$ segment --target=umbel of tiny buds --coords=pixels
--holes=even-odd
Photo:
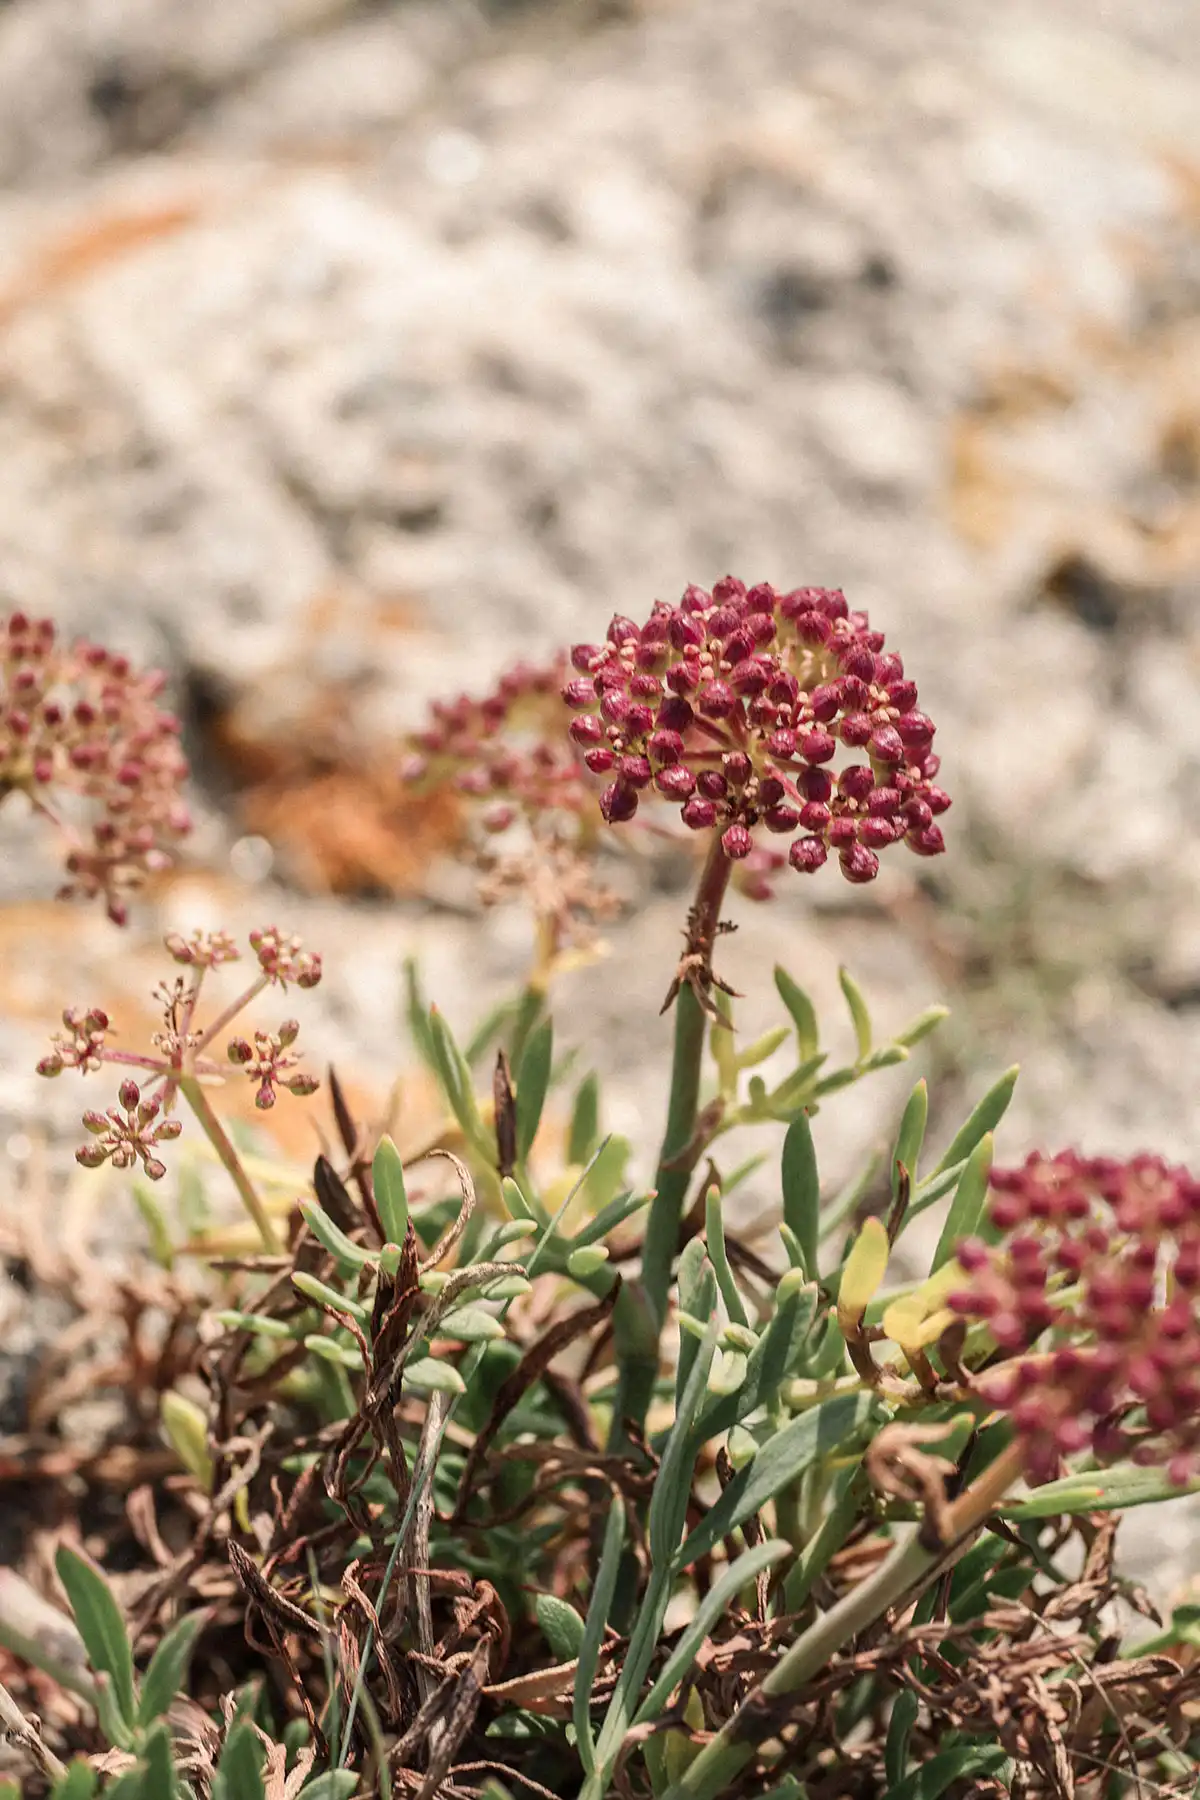
[[[208,1101],[204,1085],[220,1078],[224,1068],[212,1055],[213,1044],[244,1009],[270,987],[315,987],[321,980],[321,957],[305,949],[300,939],[271,925],[250,932],[250,944],[260,969],[248,986],[203,1026],[196,1015],[203,987],[212,970],[239,959],[239,950],[228,932],[169,934],[163,942],[174,962],[190,972],[160,986],[156,996],[162,1007],[162,1028],[152,1035],[153,1054],[121,1050],[108,1045],[114,1029],[103,1009],[68,1008],[63,1014],[64,1031],[54,1035],[52,1050],[36,1065],[40,1074],[53,1077],[70,1068],[86,1075],[109,1063],[137,1069],[141,1086],[126,1078],[119,1091],[120,1111],[86,1112],[83,1121],[91,1139],[76,1154],[83,1166],[131,1167],[139,1158],[146,1175],[157,1180],[167,1171],[155,1148],[179,1135],[180,1125],[171,1115],[178,1094],[185,1098],[237,1187],[267,1246],[277,1247],[273,1228],[234,1147]],[[298,1070],[299,1055],[292,1049],[300,1030],[297,1020],[287,1019],[273,1032],[258,1030],[226,1041],[226,1067],[238,1066],[257,1088],[255,1104],[262,1111],[274,1106],[280,1086],[299,1098],[310,1095],[320,1086],[316,1077]]]
[[[592,774],[608,778],[599,805],[610,825],[631,821],[647,797],[677,805],[686,827],[718,834],[727,859],[783,862],[763,841],[762,832],[791,840],[786,859],[800,873],[814,873],[835,850],[843,876],[857,884],[878,874],[880,852],[900,842],[920,856],[938,855],[945,846],[936,818],[951,802],[935,781],[940,762],[933,750],[934,724],[917,706],[917,687],[863,612],[851,611],[841,591],[805,587],[784,592],[726,577],[711,592],[691,585],[675,606],[657,602],[645,624],[614,616],[604,643],[575,645],[570,656],[575,675],[562,690],[574,715],[568,731]]]
[[[966,1278],[945,1302],[952,1311],[983,1326],[1001,1355],[973,1383],[984,1400],[1008,1413],[1024,1446],[1027,1466],[1033,1480],[1052,1479],[1064,1457],[1088,1449],[1103,1463],[1122,1458],[1164,1466],[1179,1484],[1194,1476],[1200,1455],[1200,1183],[1185,1169],[1146,1154],[1124,1162],[1065,1153],[1031,1155],[1020,1169],[992,1171],[990,1218],[995,1244],[972,1238],[959,1245],[957,1258]]]
[[[152,873],[167,867],[176,844],[192,827],[180,793],[189,771],[179,742],[180,721],[157,704],[167,678],[159,671],[137,672],[125,658],[83,640],[65,648],[58,643],[53,622],[15,613],[0,623],[0,800],[19,790],[58,830],[66,845],[64,897],[103,895],[111,919],[124,924],[127,915],[126,896]]]

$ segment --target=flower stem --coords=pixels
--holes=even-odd
[[[246,1209],[257,1229],[266,1252],[272,1256],[281,1253],[283,1246],[265,1208],[238,1155],[236,1149],[211,1106],[201,1084],[194,1075],[180,1075],[178,1082],[179,1088],[213,1147],[219,1160],[231,1178]]]
[[[921,1526],[899,1542],[884,1562],[868,1577],[810,1625],[701,1752],[678,1783],[669,1789],[663,1800],[718,1800],[775,1729],[771,1722],[779,1710],[770,1703],[798,1691],[846,1645],[891,1608],[926,1586],[932,1577],[959,1558],[1000,1499],[1022,1473],[1022,1449],[1015,1441],[950,1506],[946,1517],[947,1541],[933,1542]]]
[[[711,982],[711,955],[732,864],[714,835],[689,916],[686,951],[677,980],[674,1046],[667,1120],[643,1247],[641,1284],[646,1317],[639,1331],[631,1318],[631,1336],[640,1349],[622,1360],[613,1419],[612,1442],[622,1442],[624,1419],[644,1424],[658,1367],[658,1343],[666,1317],[672,1265],[679,1248],[680,1219],[692,1175],[703,1147],[695,1142],[706,1020],[702,998]],[[614,1322],[620,1338],[624,1314],[639,1304],[633,1291],[623,1290]]]

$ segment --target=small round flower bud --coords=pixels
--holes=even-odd
[[[660,765],[674,764],[679,762],[684,752],[684,739],[678,731],[659,729],[652,733],[647,742],[647,753],[652,761]]]
[[[881,726],[872,732],[868,740],[868,751],[874,760],[890,765],[904,761],[904,746],[898,732],[892,726]]]
[[[665,766],[655,775],[655,785],[659,792],[670,800],[686,800],[694,793],[696,783],[695,776],[685,764],[678,763]]]
[[[125,1079],[120,1085],[118,1092],[118,1098],[121,1105],[126,1111],[132,1111],[137,1108],[141,1097],[140,1088],[132,1079]]]
[[[827,804],[817,801],[807,801],[800,810],[799,822],[807,832],[820,833],[828,829],[832,815]]]
[[[744,786],[753,772],[753,766],[749,757],[741,751],[725,753],[722,759],[722,765],[725,777],[735,788]]]
[[[569,707],[580,710],[585,710],[595,706],[597,697],[594,683],[591,679],[581,678],[567,682],[562,691],[562,697]]]
[[[800,754],[811,764],[820,764],[830,761],[836,753],[837,745],[835,738],[829,733],[821,730],[813,730],[804,734],[799,741]]]
[[[849,799],[861,803],[867,799],[874,786],[874,775],[869,765],[852,765],[844,770],[838,778],[838,790]]]
[[[705,798],[717,801],[724,800],[728,795],[728,783],[724,774],[719,771],[711,769],[704,769],[699,772],[697,779],[698,792]]]
[[[568,735],[574,743],[584,748],[603,742],[604,728],[600,720],[592,714],[585,714],[572,719],[568,727]]]
[[[620,778],[634,788],[642,788],[648,786],[652,778],[653,771],[649,760],[643,756],[630,754],[620,757],[618,764],[618,771]]]
[[[684,824],[692,830],[702,830],[711,828],[715,823],[718,811],[712,801],[694,795],[683,807],[681,817]]]
[[[935,727],[925,714],[915,711],[903,713],[896,721],[896,729],[905,745],[911,749],[925,749],[931,743]]]
[[[792,833],[801,823],[801,813],[789,805],[781,804],[768,809],[764,816],[767,827],[775,833]]]
[[[592,774],[601,775],[608,773],[614,768],[617,759],[615,754],[607,745],[587,750],[584,759],[585,766]]]
[[[797,746],[797,738],[794,731],[785,728],[772,732],[767,741],[767,749],[772,756],[786,760],[795,754]]]
[[[592,670],[595,663],[602,655],[602,651],[599,646],[587,644],[577,644],[570,649],[570,661],[573,668],[581,674],[589,674]]]
[[[803,873],[813,873],[826,863],[828,853],[824,843],[819,837],[807,837],[793,841],[789,853],[789,862],[794,869]]]
[[[618,779],[603,791],[600,801],[601,812],[606,822],[610,824],[626,822],[634,816],[638,807],[638,796],[636,790]]]
[[[732,860],[741,860],[749,855],[753,847],[753,841],[750,831],[743,825],[735,823],[729,826],[722,835],[721,843],[726,855]]]
[[[697,701],[698,711],[707,718],[717,719],[729,716],[735,709],[735,698],[729,687],[723,681],[710,681],[699,693]]]
[[[941,829],[936,825],[931,825],[917,832],[908,834],[905,839],[906,846],[916,854],[925,857],[935,856],[945,851],[945,841]]]
[[[847,880],[855,884],[864,884],[874,880],[879,871],[879,860],[877,855],[861,844],[855,844],[841,851],[839,859],[842,871]]]

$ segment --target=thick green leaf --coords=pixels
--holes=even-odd
[[[942,1005],[933,1005],[924,1010],[906,1027],[895,1035],[894,1041],[904,1047],[912,1048],[938,1027],[949,1015],[950,1009]]]
[[[908,1761],[908,1747],[912,1729],[919,1711],[919,1703],[915,1694],[905,1689],[897,1697],[894,1703],[885,1744],[885,1774],[890,1787],[904,1779]]]
[[[857,984],[846,968],[842,967],[838,973],[839,982],[849,1010],[855,1034],[859,1064],[865,1063],[871,1052],[873,1039],[872,1025],[866,1002]]]
[[[597,1076],[590,1072],[581,1083],[575,1097],[570,1126],[568,1144],[568,1161],[571,1165],[582,1166],[589,1160],[599,1140],[599,1085]]]
[[[935,1176],[966,1160],[985,1135],[995,1131],[1011,1100],[1020,1068],[1014,1064],[997,1080],[980,1101],[946,1150],[933,1173]]]
[[[932,1757],[911,1774],[888,1788],[882,1800],[936,1800],[956,1781],[969,1777],[982,1778],[995,1774],[1008,1760],[1007,1753],[998,1746],[981,1743],[977,1745],[966,1745],[942,1752]]]
[[[717,1290],[715,1278],[703,1241],[693,1237],[685,1247],[679,1259],[677,1278],[678,1303],[680,1311],[707,1322],[715,1306]],[[678,1408],[699,1348],[698,1340],[686,1334],[681,1338],[676,1373],[676,1402]]]
[[[358,1775],[353,1771],[341,1769],[327,1771],[314,1777],[301,1790],[302,1800],[348,1800],[356,1791],[359,1785]]]
[[[802,1474],[816,1459],[826,1457],[843,1444],[869,1418],[876,1401],[866,1393],[851,1393],[831,1397],[799,1415],[766,1441],[752,1461],[734,1479],[683,1544],[677,1559],[677,1568],[686,1569]]]
[[[148,1735],[143,1751],[143,1758],[145,1765],[145,1783],[147,1794],[154,1796],[154,1800],[178,1800],[180,1789],[175,1773],[170,1737],[166,1725],[160,1722]]]
[[[1171,1482],[1163,1469],[1119,1465],[1111,1469],[1072,1474],[1034,1489],[1027,1498],[1002,1503],[997,1509],[1001,1516],[1018,1521],[1032,1520],[1061,1515],[1116,1510],[1173,1499],[1200,1492],[1200,1479],[1179,1486]]]
[[[553,1050],[553,1029],[551,1019],[545,1019],[529,1036],[516,1073],[517,1141],[518,1156],[524,1163],[535,1140],[550,1082]]]
[[[622,1498],[618,1494],[613,1496],[608,1515],[600,1561],[585,1624],[573,1694],[573,1719],[579,1754],[588,1775],[595,1770],[595,1742],[590,1719],[590,1705],[600,1649],[613,1599],[625,1540],[625,1510]]]
[[[221,1754],[213,1786],[215,1800],[265,1800],[265,1789],[262,1775],[263,1747],[249,1720],[241,1718],[230,1730]]]
[[[647,1723],[658,1717],[667,1704],[674,1689],[693,1666],[696,1656],[715,1624],[735,1602],[742,1589],[749,1586],[762,1571],[775,1565],[791,1552],[791,1546],[785,1540],[771,1539],[745,1551],[726,1568],[704,1597],[635,1716],[634,1725]]]
[[[557,1661],[565,1663],[579,1655],[582,1648],[585,1630],[585,1621],[569,1603],[554,1595],[541,1593],[536,1600],[536,1614],[544,1637]]]
[[[136,1704],[132,1650],[122,1614],[104,1576],[94,1564],[66,1545],[61,1545],[55,1559],[56,1570],[69,1599],[77,1627],[86,1647],[93,1670],[108,1675],[112,1685],[112,1697],[122,1722],[131,1730],[136,1716]]]
[[[774,980],[781,999],[792,1018],[796,1029],[800,1060],[804,1062],[816,1056],[819,1049],[819,1028],[816,1012],[807,994],[780,965],[775,965]]]
[[[372,1162],[372,1181],[375,1200],[386,1242],[402,1246],[406,1235],[409,1221],[409,1210],[402,1159],[394,1142],[387,1134],[379,1140]]]
[[[977,1232],[987,1195],[993,1152],[993,1139],[990,1131],[982,1137],[969,1156],[961,1174],[931,1265],[931,1273],[935,1273],[951,1259],[959,1242]]]
[[[165,1715],[171,1703],[184,1691],[189,1665],[197,1635],[207,1621],[207,1612],[195,1612],[184,1616],[163,1636],[149,1664],[143,1679],[137,1713],[137,1724],[144,1728]]]
[[[802,1268],[808,1280],[816,1279],[818,1271],[818,1247],[820,1224],[820,1185],[814,1145],[807,1116],[800,1111],[788,1127],[782,1150],[781,1173],[783,1219],[793,1233],[803,1259]]]
[[[65,1775],[60,1778],[53,1791],[53,1800],[91,1800],[97,1791],[98,1777],[88,1764],[80,1758],[70,1764]]]

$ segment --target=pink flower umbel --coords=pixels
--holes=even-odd
[[[1180,1484],[1195,1473],[1200,1452],[1200,1184],[1188,1171],[1146,1154],[1124,1163],[1066,1152],[1050,1157],[1034,1153],[1020,1169],[992,1172],[991,1227],[1005,1237],[997,1244],[968,1239],[956,1253],[968,1282],[947,1298],[950,1309],[985,1326],[1001,1357],[975,1379],[979,1394],[1009,1415],[1025,1447],[1029,1473],[1037,1481],[1053,1478],[1063,1457],[1086,1449],[1105,1462],[1129,1455],[1139,1463],[1163,1463]]]
[[[842,874],[854,884],[875,879],[882,850],[900,842],[922,857],[939,854],[945,846],[936,818],[951,802],[934,782],[940,763],[932,748],[935,726],[917,706],[917,688],[863,613],[851,611],[842,592],[806,587],[781,593],[765,583],[750,588],[728,576],[710,592],[692,585],[675,606],[657,602],[644,626],[617,615],[603,644],[573,646],[570,659],[577,675],[563,687],[563,698],[576,715],[568,728],[591,773],[609,778],[599,803],[608,823],[628,822],[648,798],[672,803],[690,830],[718,833],[725,856],[737,864],[764,850],[772,835],[791,840],[787,859],[797,872],[814,873],[835,851]]]
[[[407,781],[422,787],[448,786],[463,804],[468,823],[467,852],[482,876],[481,895],[488,904],[518,893],[530,901],[550,954],[566,940],[586,935],[587,923],[612,914],[614,900],[594,876],[593,856],[599,836],[593,788],[580,755],[563,733],[559,694],[567,669],[562,658],[543,667],[521,663],[503,675],[494,689],[480,699],[463,695],[433,704],[428,725],[410,739],[411,753],[402,771]]]
[[[125,923],[127,894],[169,863],[176,844],[192,827],[180,792],[189,770],[179,742],[179,719],[156,704],[167,680],[160,671],[136,672],[124,658],[85,641],[61,648],[52,622],[14,613],[0,629],[0,800],[18,789],[57,827],[66,844],[64,897],[103,895],[113,922]]]

